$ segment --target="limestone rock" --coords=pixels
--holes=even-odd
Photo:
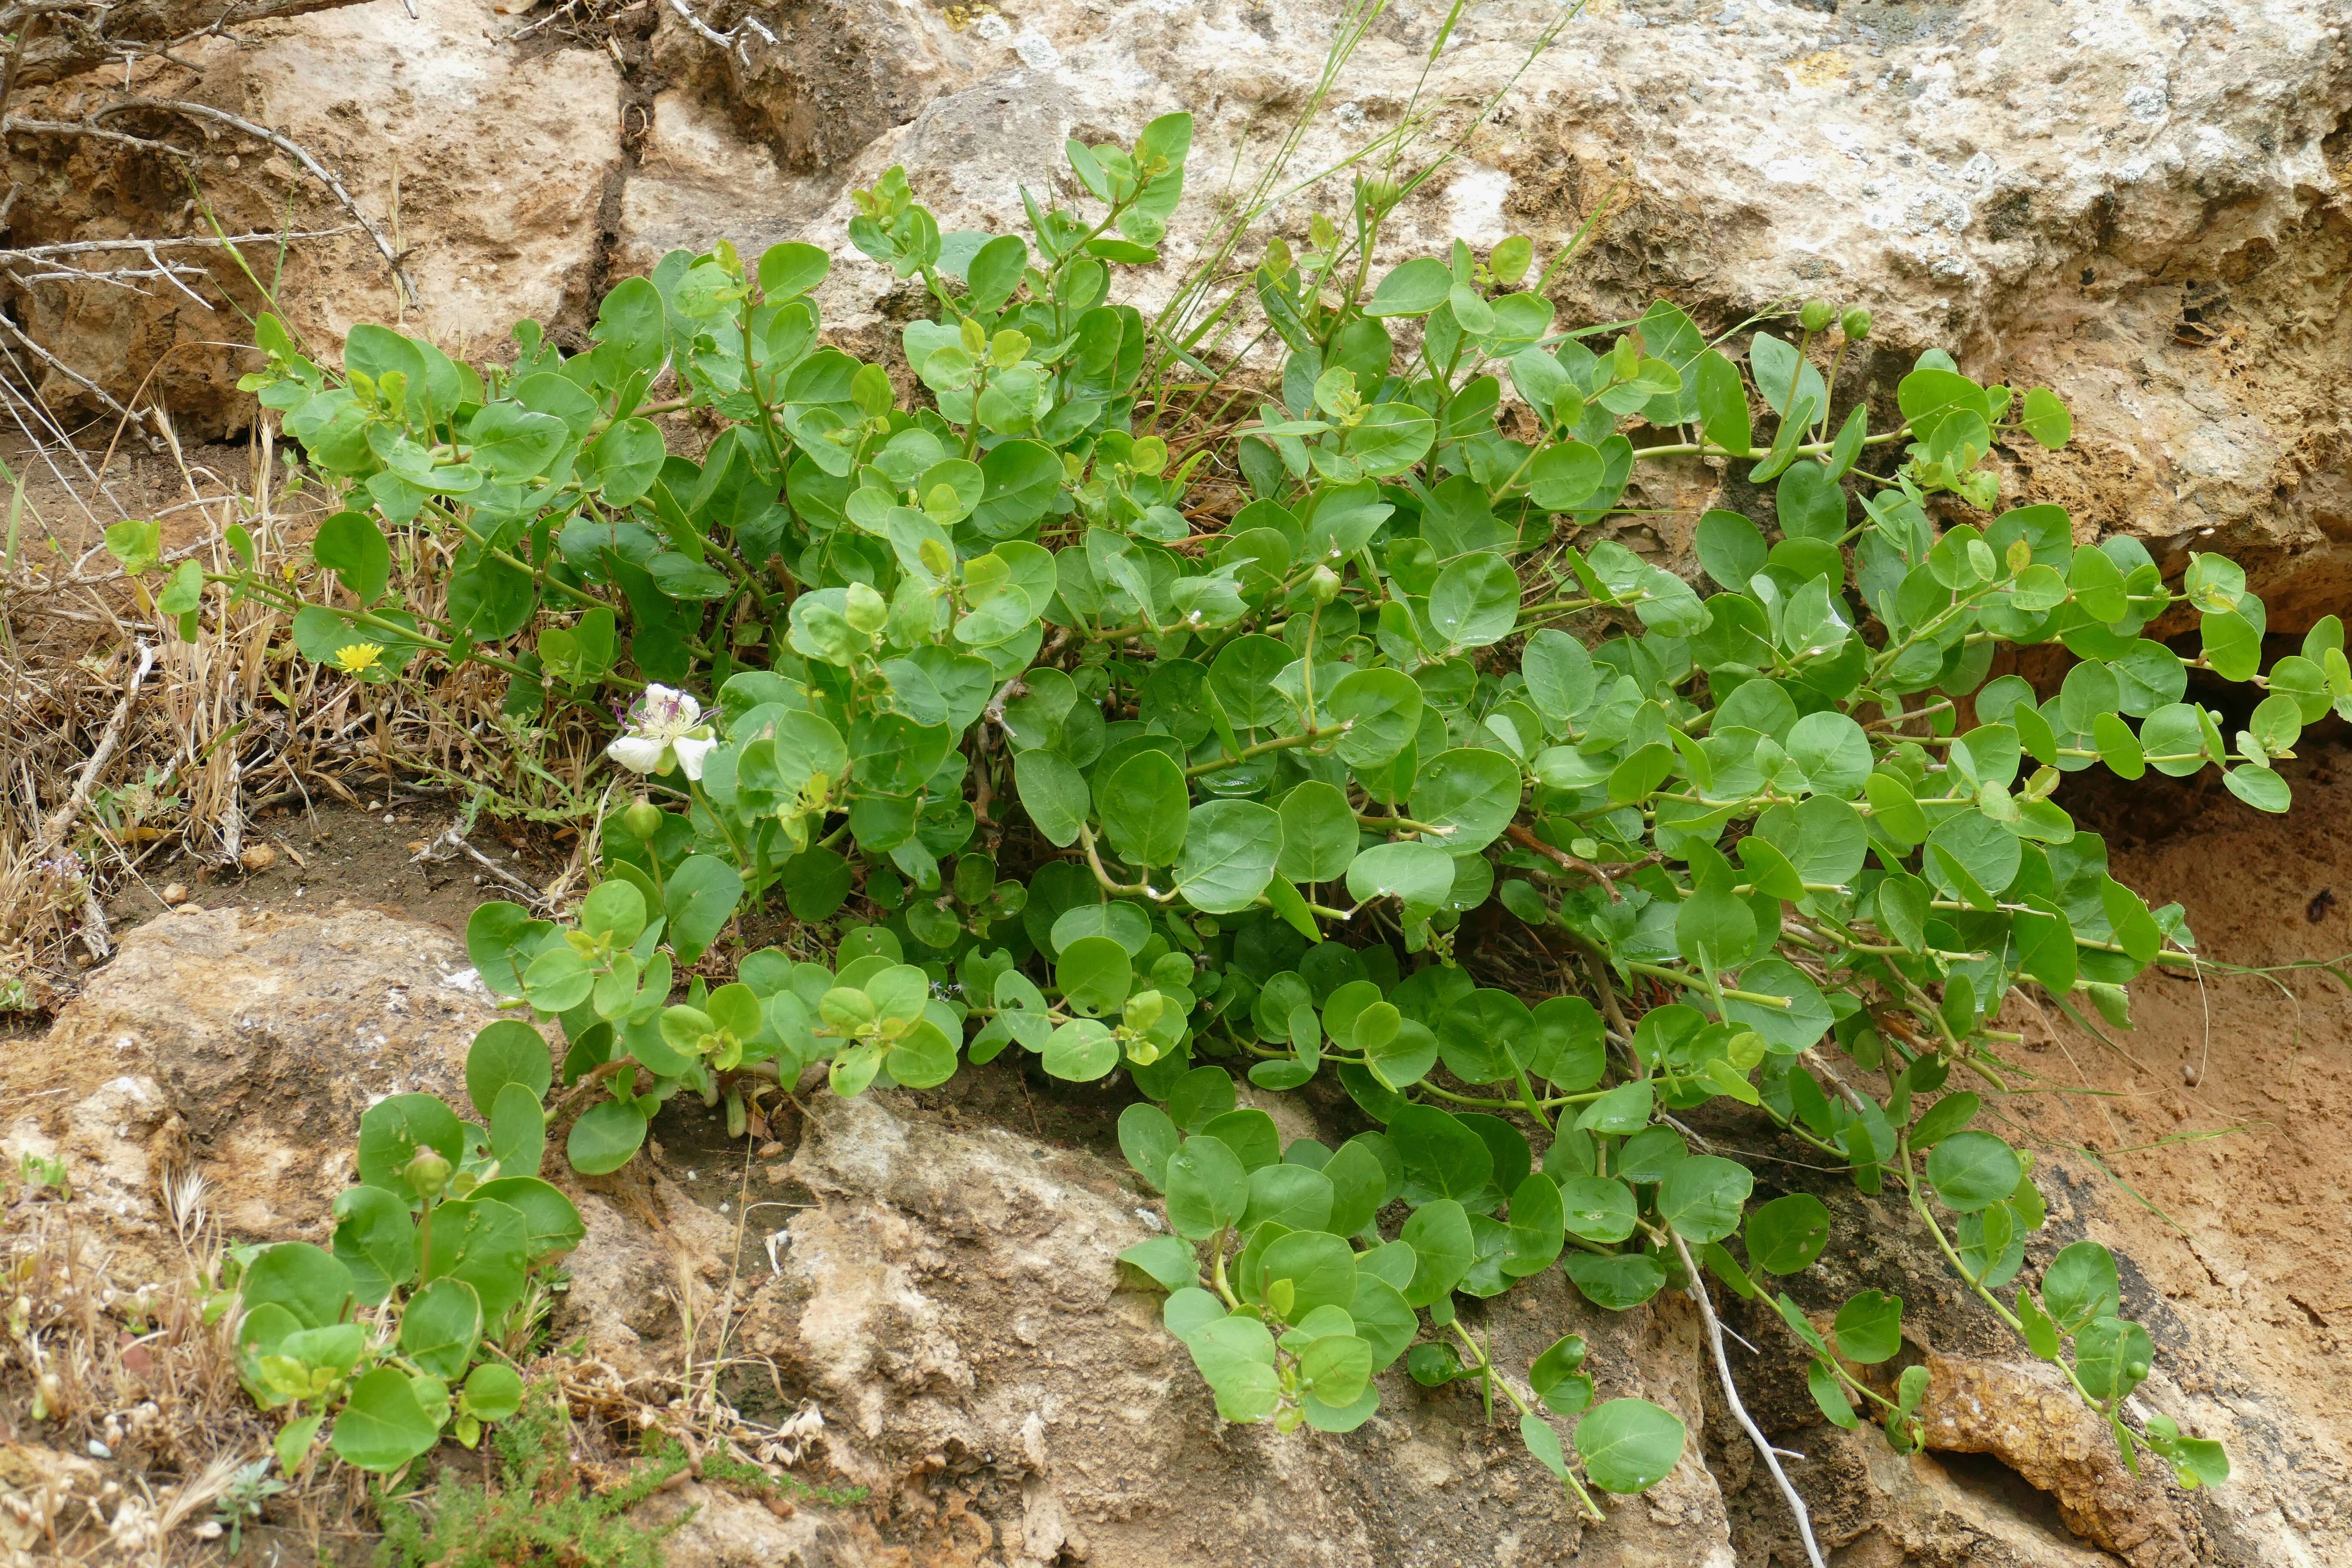
[[[0,1058],[0,1152],[12,1164],[26,1153],[65,1157],[78,1191],[117,1217],[119,1238],[131,1246],[164,1244],[163,1184],[192,1170],[205,1177],[210,1208],[227,1232],[246,1240],[317,1239],[333,1196],[352,1179],[352,1152],[359,1119],[368,1105],[389,1093],[430,1092],[464,1106],[463,1063],[475,1032],[498,1016],[456,942],[442,932],[367,909],[294,915],[184,906],[126,935],[121,952],[63,1012],[47,1038],[18,1043]]]
[[[174,52],[196,69],[145,61],[127,84],[135,94],[204,101],[282,132],[337,174],[361,208],[395,239],[420,299],[404,311],[383,258],[328,192],[283,153],[206,171],[204,197],[227,234],[345,230],[289,247],[281,279],[274,244],[245,246],[247,265],[275,287],[276,305],[314,349],[331,353],[355,322],[399,322],[465,358],[504,355],[517,319],[551,320],[585,298],[599,255],[599,217],[607,184],[620,173],[620,81],[610,57],[578,49],[528,56],[504,39],[513,28],[487,0],[436,0],[413,22],[398,4],[360,5],[255,28],[236,38],[194,39]],[[218,263],[200,293],[210,310],[173,289],[51,284],[9,290],[27,332],[122,400],[149,380],[187,439],[242,431],[254,405],[234,383],[253,363],[245,312],[272,308],[232,264]],[[11,142],[8,176],[24,187],[10,221],[13,243],[211,233],[181,176],[148,155],[94,143],[16,137]],[[73,120],[126,84],[119,71],[110,82],[78,78],[11,106],[29,117]],[[65,377],[50,372],[39,390],[59,410],[89,402]],[[183,142],[193,137],[183,124],[163,121]]]
[[[965,1132],[877,1097],[840,1102],[818,1096],[789,1172],[816,1200],[787,1223],[778,1271],[751,1295],[739,1340],[824,1408],[829,1463],[877,1492],[922,1481],[930,1535],[945,1547],[967,1510],[994,1523],[1006,1563],[1030,1568],[1069,1557],[1128,1568],[1213,1561],[1241,1565],[1556,1560],[1612,1564],[1732,1564],[1723,1507],[1694,1441],[1679,1468],[1643,1499],[1612,1500],[1608,1524],[1586,1528],[1508,1425],[1483,1422],[1472,1385],[1424,1392],[1396,1368],[1381,1377],[1382,1411],[1356,1434],[1277,1436],[1265,1427],[1223,1426],[1184,1351],[1158,1323],[1160,1294],[1121,1282],[1116,1251],[1156,1233],[1150,1200],[1123,1172],[1084,1152],[1054,1152],[1002,1129]],[[1477,1315],[1500,1365],[1519,1369],[1561,1333],[1584,1333],[1603,1397],[1635,1394],[1679,1412],[1696,1430],[1701,1407],[1696,1316],[1678,1300],[1614,1318],[1582,1305],[1554,1274]]]

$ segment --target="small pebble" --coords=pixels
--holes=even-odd
[[[177,906],[184,902],[189,897],[189,891],[184,884],[175,881],[167,885],[162,891],[163,901],[168,906]]]

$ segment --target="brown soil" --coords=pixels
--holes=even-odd
[[[2183,903],[2206,958],[2239,966],[2315,965],[2265,976],[2179,973],[2133,987],[2134,1029],[2101,1043],[2073,1026],[2031,1031],[2041,1048],[2027,1058],[2046,1084],[2099,1090],[2104,1097],[2047,1095],[2023,1111],[2029,1125],[2054,1144],[2089,1148],[2160,1215],[2110,1184],[2097,1201],[2089,1231],[2126,1256],[2190,1328],[2196,1349],[2176,1373],[2185,1387],[2228,1397],[2262,1384],[2309,1423],[2352,1447],[2352,1399],[2334,1360],[2352,1322],[2352,1281],[2342,1263],[2345,1215],[2352,1187],[2352,994],[2342,962],[2352,950],[2352,755],[2342,744],[2304,745],[2302,758],[2281,766],[2295,790],[2290,815],[2268,817],[2215,788],[2135,786],[2130,816],[2119,818],[2094,805],[2084,817],[2108,834],[2116,875],[2152,900]],[[2079,1153],[2063,1163],[2098,1185],[2097,1167]]]
[[[273,858],[262,868],[231,871],[181,852],[144,864],[108,904],[109,921],[120,932],[164,912],[166,890],[177,882],[191,900],[206,908],[324,909],[341,901],[378,906],[462,935],[467,920],[480,902],[509,894],[471,859],[419,862],[415,856],[451,825],[451,803],[395,788],[373,792],[362,809],[335,803],[265,811],[247,829],[247,852],[266,847]],[[498,827],[485,821],[472,837],[476,846],[534,885],[545,886],[564,866],[566,847],[536,831],[502,842]]]

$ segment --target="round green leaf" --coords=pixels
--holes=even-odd
[[[1656,1258],[1643,1252],[1605,1256],[1572,1250],[1562,1257],[1562,1266],[1581,1294],[1595,1305],[1609,1310],[1622,1311],[1639,1305],[1654,1296],[1665,1282],[1665,1271]]]
[[[357,1380],[337,1417],[330,1443],[336,1454],[355,1468],[381,1474],[394,1471],[434,1446],[439,1436],[439,1426],[422,1406],[410,1376],[391,1367],[380,1367]]]
[[[1579,1421],[1572,1436],[1589,1479],[1598,1488],[1618,1494],[1638,1493],[1661,1481],[1680,1461],[1685,1437],[1685,1423],[1664,1409],[1638,1398],[1619,1398],[1597,1405]]]
[[[1120,1050],[1109,1028],[1097,1019],[1081,1017],[1056,1027],[1043,1052],[1043,1065],[1049,1075],[1071,1081],[1092,1081],[1108,1074],[1120,1061]]]
[[[480,1335],[483,1319],[481,1304],[473,1286],[461,1279],[446,1277],[431,1282],[411,1299],[402,1311],[399,1340],[401,1352],[423,1370],[448,1382],[462,1377]]]
[[[1449,851],[1431,843],[1412,841],[1378,845],[1359,854],[1349,865],[1345,881],[1350,897],[1361,903],[1385,895],[1398,897],[1408,911],[1424,913],[1442,908],[1451,892],[1456,871]]]
[[[2000,1137],[1979,1131],[1962,1131],[1938,1142],[1927,1156],[1927,1176],[1944,1205],[1958,1213],[1973,1213],[2008,1197],[2016,1188],[2024,1170],[2016,1152]]]
[[[1181,854],[1175,866],[1177,888],[1195,908],[1211,914],[1237,912],[1255,902],[1273,878],[1284,838],[1281,818],[1272,808],[1253,801],[1228,799],[1209,802],[1192,809]],[[1448,886],[1453,874],[1448,863]]]
[[[1097,804],[1107,837],[1118,855],[1138,868],[1173,865],[1186,840],[1191,799],[1182,769],[1163,752],[1142,751],[1125,762],[1097,793]]]
[[[1484,1139],[1454,1115],[1427,1105],[1409,1104],[1392,1117],[1387,1132],[1404,1164],[1406,1201],[1419,1206],[1441,1198],[1461,1199],[1472,1197],[1487,1185],[1494,1173],[1494,1159]]]
[[[1791,1194],[1757,1206],[1748,1213],[1743,1230],[1750,1265],[1768,1272],[1785,1275],[1801,1271],[1818,1258],[1826,1245],[1831,1223],[1828,1209],[1819,1199],[1808,1194]]]
[[[1358,852],[1360,831],[1354,812],[1342,790],[1328,783],[1310,781],[1297,785],[1284,796],[1278,809],[1282,830],[1282,849],[1276,865],[1279,874],[1295,883],[1304,885],[1334,880],[1344,875]]]
[[[1249,1197],[1249,1177],[1239,1158],[1224,1142],[1213,1138],[1190,1138],[1168,1159],[1166,1200],[1171,1229],[1191,1240],[1203,1240],[1240,1219]]]
[[[1417,737],[1424,700],[1419,685],[1393,668],[1360,669],[1340,679],[1323,704],[1329,721],[1348,726],[1334,744],[1335,753],[1351,768],[1360,770],[1387,763]]]
[[[551,1058],[548,1043],[537,1029],[519,1019],[500,1019],[485,1026],[470,1046],[466,1066],[467,1095],[478,1112],[487,1120],[491,1116],[500,1090],[510,1084],[522,1086],[535,1101],[542,1100],[552,1081]],[[608,882],[604,887],[627,887],[626,883]]]
[[[1867,1289],[1849,1299],[1838,1313],[1833,1325],[1840,1354],[1861,1364],[1876,1364],[1893,1357],[1900,1348],[1900,1323],[1903,1301],[1899,1296]]]
[[[1742,1208],[1753,1186],[1753,1176],[1745,1165],[1714,1155],[1694,1155],[1676,1162],[1669,1167],[1658,1191],[1658,1212],[1680,1235],[1697,1242],[1719,1241],[1738,1227]]]
[[[1504,831],[1520,805],[1521,779],[1517,764],[1498,751],[1463,748],[1444,752],[1421,763],[1411,795],[1412,816],[1434,828],[1449,829],[1439,841],[1447,854],[1457,857],[1484,848]]]
[[[1592,1176],[1572,1176],[1561,1183],[1564,1225],[1569,1231],[1587,1240],[1606,1243],[1622,1242],[1633,1235],[1637,1224],[1637,1205],[1632,1190],[1622,1180]]]
[[[1291,1280],[1294,1289],[1293,1305],[1285,1319],[1295,1323],[1318,1306],[1346,1307],[1357,1294],[1358,1272],[1352,1250],[1341,1237],[1320,1231],[1296,1230],[1276,1239],[1265,1248],[1260,1261],[1260,1277],[1266,1287],[1280,1279]]]
[[[567,1139],[567,1155],[574,1170],[583,1174],[606,1174],[625,1165],[645,1141],[646,1116],[633,1103],[608,1100],[593,1107],[575,1122]]]
[[[1492,552],[1481,552],[1455,558],[1440,572],[1429,593],[1427,613],[1430,626],[1449,650],[1486,647],[1508,636],[1515,626],[1519,605],[1519,582],[1508,561]]]
[[[1132,964],[1127,950],[1117,940],[1105,936],[1081,937],[1065,948],[1055,966],[1055,978],[1069,1005],[1097,1017],[1119,1010],[1126,1002],[1132,985]]]

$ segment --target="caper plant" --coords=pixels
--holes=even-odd
[[[852,241],[930,304],[901,337],[914,390],[824,341],[814,294],[831,259],[811,245],[677,254],[610,291],[585,352],[566,354],[525,321],[512,364],[473,369],[385,329],[355,329],[331,373],[265,319],[255,389],[342,508],[318,532],[314,583],[230,571],[179,566],[158,605],[195,626],[207,594],[279,606],[304,656],[376,682],[436,660],[506,670],[513,714],[607,700],[631,705],[610,754],[626,794],[599,824],[603,881],[566,921],[486,904],[467,940],[489,988],[562,1029],[576,1171],[624,1165],[664,1100],[691,1091],[746,1126],[751,1100],[821,1068],[836,1093],[930,1085],[1016,1048],[1059,1079],[1132,1082],[1119,1138],[1171,1232],[1129,1251],[1229,1420],[1345,1431],[1372,1414],[1383,1367],[1497,1395],[1581,1508],[1655,1484],[1683,1455],[1683,1424],[1643,1400],[1604,1399],[1575,1335],[1520,1372],[1497,1366],[1458,1309],[1557,1268],[1594,1307],[1622,1312],[1669,1288],[1759,1294],[1821,1257],[1831,1215],[1811,1193],[1760,1196],[1748,1165],[1691,1143],[1685,1119],[1706,1106],[1767,1123],[1876,1201],[1906,1204],[1961,1281],[2106,1418],[2127,1461],[2153,1448],[2189,1483],[2227,1474],[2218,1447],[2124,1412],[2155,1351],[2122,1312],[2113,1257],[2080,1241],[2028,1280],[2025,1240],[2046,1222],[2030,1152],[1974,1124],[1984,1100],[2020,1082],[2005,1002],[2025,985],[2123,1026],[2134,978],[2193,949],[2180,909],[2150,910],[2054,797],[2069,773],[2221,774],[2251,807],[2287,807],[2274,760],[2352,689],[2337,620],[2263,669],[2263,607],[2229,561],[2193,554],[2178,583],[2130,537],[2080,543],[2062,507],[2004,501],[1998,446],[2065,443],[2071,418],[2050,390],[1981,384],[1931,350],[1886,395],[1853,395],[1868,313],[1814,301],[1712,338],[1669,301],[1619,327],[1562,327],[1524,238],[1370,268],[1394,189],[1368,184],[1295,248],[1276,239],[1221,310],[1263,325],[1264,389],[1220,413],[1213,371],[1109,293],[1116,268],[1150,265],[1180,196],[1192,123],[1171,115],[1127,146],[1069,146],[1087,204],[1028,204],[1028,236],[941,231],[897,170],[858,196]],[[1857,1372],[1897,1354],[1903,1302],[1865,1290],[1820,1322],[1776,1291],[1825,1417],[1916,1447],[1927,1373],[1906,1371],[1890,1397]],[[1714,467],[1767,500],[1696,520],[1694,579],[1629,550],[1611,530],[1636,463]],[[766,948],[706,979],[707,955],[745,903],[824,922],[862,899],[830,967]],[[1472,915],[1520,921],[1563,961],[1550,996],[1481,981],[1455,944]],[[1236,1087],[1287,1094],[1328,1072],[1371,1126],[1338,1148],[1291,1142]],[[2002,647],[2058,646],[2073,662],[2053,691],[1990,670]],[[444,559],[445,611],[428,617],[394,584],[394,553],[415,569]],[[2262,692],[2235,731],[2189,690],[2191,671]],[[683,408],[717,435],[687,457],[650,416]]]
[[[290,1476],[310,1461],[324,1422],[332,1454],[362,1470],[396,1474],[449,1433],[470,1449],[486,1424],[512,1416],[524,1392],[515,1363],[545,1315],[553,1266],[585,1233],[572,1202],[539,1175],[546,1136],[545,1098],[553,1079],[550,1050],[537,1028],[515,1019],[488,1024],[471,1044],[465,1074],[468,1097],[482,1121],[467,1123],[437,1096],[411,1092],[381,1100],[362,1117],[356,1153],[360,1182],[335,1199],[331,1250],[302,1241],[231,1249],[216,1310],[236,1309],[234,1333],[239,1378],[257,1404],[287,1416],[275,1445],[280,1468]]]

